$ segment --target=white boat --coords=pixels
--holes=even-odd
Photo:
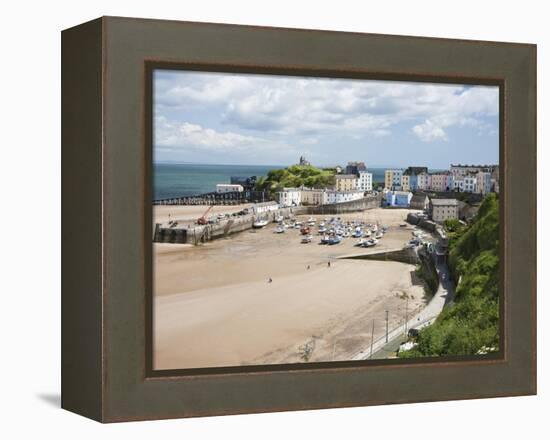
[[[280,215],[279,215],[275,217],[274,221],[275,223],[279,223],[283,221],[284,219],[284,217]]]
[[[268,220],[266,219],[257,219],[253,224],[253,228],[257,228],[257,229],[265,227],[268,224]]]
[[[363,246],[368,240],[364,238],[361,238],[356,244],[356,246]]]
[[[378,242],[376,239],[372,239],[372,238],[367,240],[361,245],[364,247],[371,247],[375,246]]]
[[[375,238],[377,239],[381,239],[383,237],[383,233],[379,232],[377,234],[376,232]]]
[[[304,236],[301,240],[301,243],[304,244],[310,243],[312,240],[312,235],[306,235],[308,236]]]
[[[368,228],[363,234],[364,237],[368,237],[367,238],[371,236],[371,232]]]
[[[281,225],[279,225],[274,231],[274,233],[283,233],[285,232],[285,228]]]

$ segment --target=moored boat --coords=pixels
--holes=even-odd
[[[268,220],[266,219],[258,219],[253,222],[253,228],[257,228],[257,229],[265,227],[268,223]]]

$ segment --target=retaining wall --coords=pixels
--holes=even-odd
[[[314,215],[335,215],[344,213],[361,211],[380,207],[382,202],[382,195],[375,196],[368,196],[357,200],[346,202],[315,206],[304,206],[305,214]]]

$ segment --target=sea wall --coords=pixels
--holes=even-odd
[[[315,215],[335,215],[344,213],[361,211],[380,207],[382,202],[382,195],[380,194],[376,196],[368,196],[361,199],[346,202],[315,206],[307,206],[301,207],[305,210],[304,214]]]
[[[439,284],[439,278],[433,258],[424,248],[403,248],[403,249],[384,252],[378,252],[369,254],[349,256],[343,258],[350,259],[358,259],[384,261],[392,261],[416,265],[416,275],[423,280],[425,287],[426,295],[430,297],[434,295],[438,288]]]
[[[235,233],[251,229],[256,216],[251,214],[243,216],[231,217],[225,219],[221,219],[214,223],[205,225],[190,224],[180,227],[167,227],[166,225],[156,224],[153,239],[154,242],[165,243],[200,244],[218,238],[222,238]],[[259,216],[272,222],[277,216],[281,215],[286,218],[292,215],[301,214],[301,208],[281,208]]]
[[[351,259],[363,259],[367,260],[388,261],[393,261],[400,262],[408,264],[418,264],[420,260],[416,251],[414,248],[405,248],[397,250],[382,252],[375,252],[366,254],[349,256],[344,258]]]

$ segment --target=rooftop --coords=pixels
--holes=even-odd
[[[338,174],[334,176],[336,177],[334,178],[339,179],[355,179],[358,177],[354,174]]]
[[[431,201],[432,205],[437,206],[458,206],[458,200],[456,199],[431,199]]]

